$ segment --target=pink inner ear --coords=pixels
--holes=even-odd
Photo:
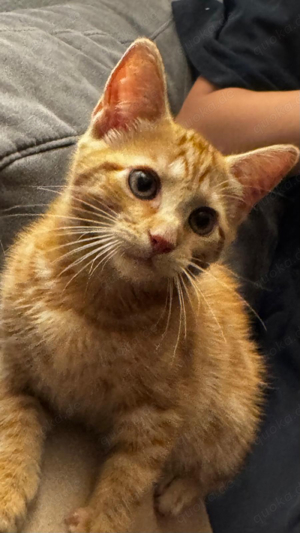
[[[245,216],[251,210],[253,206],[276,187],[296,163],[299,155],[298,150],[292,146],[284,145],[282,146],[276,146],[251,152],[240,156],[234,156],[228,159],[231,161],[230,169],[232,173],[244,187],[243,208]]]
[[[93,112],[94,122],[98,135],[103,135],[110,129],[128,129],[136,119],[143,119],[154,121],[161,117],[166,111],[166,93],[164,77],[160,56],[154,44],[145,40],[142,40],[131,46],[114,70],[105,88],[104,94]]]
[[[255,168],[255,164],[252,168],[245,163],[247,162],[243,162],[243,164],[236,164],[231,168],[232,173],[239,181],[244,187],[243,194],[243,206],[246,210],[248,206],[250,211],[255,204],[260,201],[261,198],[269,192],[266,191],[271,191],[272,187],[268,189],[269,184],[269,180],[267,175],[265,175],[265,179],[260,180],[258,179],[259,173]]]

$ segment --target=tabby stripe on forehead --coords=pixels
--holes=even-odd
[[[197,180],[200,184],[204,179],[204,178],[208,176],[211,170],[211,168],[208,163],[207,166],[203,169],[202,165],[201,168],[201,172],[200,176],[197,177]]]
[[[77,184],[79,181],[79,184],[89,179],[95,175],[97,173],[115,171],[119,171],[124,170],[122,166],[112,162],[107,161],[97,166],[90,168],[89,169],[82,172],[81,173],[80,171],[76,177]]]

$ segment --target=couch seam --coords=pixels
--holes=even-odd
[[[10,33],[29,32],[41,32],[51,36],[55,36],[61,34],[74,34],[74,33],[87,36],[92,35],[111,35],[103,30],[92,29],[81,31],[74,29],[68,29],[68,28],[50,31],[41,28],[35,27],[27,27],[25,28],[21,27],[19,28],[0,28],[0,34],[8,32]],[[151,40],[156,39],[164,30],[168,28],[170,24],[175,20],[171,17],[165,22],[147,38]],[[124,44],[133,42],[132,38],[125,40],[119,40],[119,44]]]
[[[97,33],[104,35],[108,35],[107,33],[100,30],[92,29],[81,31],[74,29],[69,29],[67,28],[59,30],[48,31],[45,29],[40,28],[36,27],[16,28],[1,28],[0,26],[0,34],[3,33],[10,33],[33,32],[39,32],[44,33],[48,35],[53,36],[63,33],[74,33],[83,35],[93,33]]]
[[[79,135],[74,135],[72,134],[58,139],[54,139],[50,140],[37,144],[36,143],[28,146],[20,150],[15,151],[2,157],[0,160],[0,172],[16,161],[24,158],[29,156],[36,155],[43,152],[61,148],[73,145],[78,141]]]
[[[150,40],[154,40],[155,39],[165,31],[174,21],[173,17],[171,16],[159,29],[152,33],[149,37]]]
[[[169,19],[161,26],[156,30],[148,37],[147,38],[151,40],[154,40],[162,34],[171,24],[174,20],[172,16],[170,19]],[[127,44],[131,43],[136,39],[129,39],[127,40],[119,40],[119,43],[122,44]]]

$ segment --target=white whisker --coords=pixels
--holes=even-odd
[[[182,276],[183,275],[179,274],[179,284],[181,299],[183,311],[184,330],[184,338],[186,338],[187,334],[187,318],[185,306],[184,296],[181,284],[183,283]]]
[[[116,219],[116,214],[112,209],[107,206],[110,211],[115,214],[108,213],[102,209],[100,209],[96,206],[95,205],[88,202],[82,198],[78,198],[78,197],[71,193],[71,198],[89,207],[90,207],[97,212],[101,213],[101,216],[96,214],[100,219],[104,214],[106,218],[107,218],[113,221],[117,220]],[[61,191],[52,191],[52,190],[42,186],[40,186],[39,189],[57,194],[63,196],[64,196],[65,192],[65,191],[59,192]],[[75,207],[75,209],[79,209],[86,212],[90,213],[90,211],[79,207]],[[101,204],[105,206],[105,202]]]
[[[75,241],[73,240],[70,242],[63,243],[54,247],[50,249],[50,251],[54,251],[63,248],[67,247],[72,246],[79,243],[90,242],[94,240],[99,240],[99,234],[103,237],[107,237],[113,234],[103,230],[103,233],[97,232],[97,236],[92,232],[90,232],[94,235],[92,237],[88,237],[81,239],[80,237],[84,235],[83,233],[80,233],[78,238]]]
[[[174,280],[177,291],[178,298],[179,304],[179,318],[178,333],[174,350],[173,355],[172,361],[173,363],[175,357],[180,340],[182,325],[182,319],[183,321],[182,314],[182,305],[181,294],[182,296],[181,289],[179,280],[179,276],[178,273]]]
[[[24,216],[37,218],[39,216],[62,219],[73,220],[77,221],[82,222],[84,221],[89,223],[93,222],[99,225],[99,227],[103,225],[90,219],[80,218],[82,217],[76,217],[68,215],[62,215],[47,213],[13,213],[15,214],[1,215],[0,218],[7,218],[20,217]]]
[[[222,328],[218,319],[216,316],[216,315],[208,301],[204,295],[203,291],[201,291],[199,284],[196,286],[199,291],[200,295],[204,301],[207,306],[219,329],[223,338],[224,341],[227,345],[227,340],[224,334],[223,328]],[[197,278],[194,277],[192,273],[189,274],[196,280]]]
[[[173,296],[173,280],[168,280],[168,290],[167,294],[169,295],[169,304],[167,320],[166,326],[164,331],[161,337],[160,343],[161,343],[167,333],[170,323],[171,314],[172,310]]]
[[[84,256],[77,259],[60,272],[59,276],[63,275],[66,272],[76,266],[80,264],[87,259],[96,253],[100,252],[99,251],[99,247],[98,247],[94,250],[93,250],[86,254]],[[108,242],[104,245],[100,247],[102,250],[106,248],[108,246],[115,242],[113,239],[112,240]]]
[[[121,244],[114,246],[113,250],[108,253],[107,256],[102,259],[97,265],[92,274],[102,265],[102,269],[100,270],[103,270],[109,259],[110,259],[118,252],[121,247]]]
[[[87,283],[85,292],[87,292],[88,286],[91,280],[94,273],[102,263],[103,260],[107,259],[106,263],[107,261],[112,258],[111,257],[117,253],[121,246],[121,244],[118,244],[113,246],[113,250],[110,252],[108,249],[107,255],[104,254],[99,254],[92,260],[90,269],[89,270]],[[98,262],[94,268],[94,265],[95,261],[103,256],[104,255],[106,255],[105,256],[102,260],[101,258],[99,264]],[[102,267],[102,271],[105,266],[106,262]]]
[[[93,257],[90,262],[83,266],[79,271],[75,273],[65,286],[63,290],[64,292],[66,289],[75,278],[86,268],[94,261]],[[98,251],[100,249],[98,249],[85,255],[77,264],[79,264],[83,261],[87,259],[92,255]],[[111,249],[111,248],[115,245],[110,243],[104,246],[103,247],[103,254]],[[75,263],[73,263],[69,268],[75,265]],[[65,271],[68,269],[65,269],[60,275]]]
[[[194,283],[191,277],[186,269],[183,269],[183,274],[185,274],[188,280],[191,284],[194,290],[197,297],[198,305],[198,310],[200,301],[199,300],[199,296],[194,286]],[[186,286],[186,285],[182,279],[185,290],[186,293],[192,310],[194,311],[193,303],[188,289]]]
[[[93,241],[83,245],[79,246],[72,250],[70,250],[64,254],[59,256],[55,260],[51,262],[51,264],[55,264],[56,263],[64,260],[68,257],[79,252],[79,253],[87,249],[89,249],[100,244],[108,242],[112,239],[112,236],[108,236],[102,238],[96,237],[92,239],[89,239],[89,241]],[[78,244],[81,241],[77,241]],[[71,243],[74,244],[76,243]]]
[[[246,306],[251,310],[254,315],[259,321],[263,327],[266,332],[268,330],[267,329],[263,321],[256,311],[253,308],[235,289],[233,289],[226,284],[222,282],[211,273],[210,269],[206,269],[206,270],[200,267],[194,263],[191,263],[193,267],[197,269],[201,272],[206,272],[214,278],[218,283],[227,288],[228,291],[234,292],[238,295],[239,299],[243,301]]]

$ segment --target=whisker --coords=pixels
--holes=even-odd
[[[86,286],[85,293],[87,292],[88,287],[93,275],[102,263],[102,259],[100,259],[100,262],[96,264],[95,268],[94,266],[95,260],[96,260],[100,257],[101,258],[103,254],[99,254],[92,260],[90,269],[88,274],[88,278]],[[110,259],[117,253],[121,246],[121,244],[116,244],[111,253],[108,250],[108,254],[103,258],[103,260],[107,259],[107,260],[103,266],[102,271],[105,266],[106,262]]]
[[[96,257],[94,258],[90,269],[89,274],[91,277],[93,273],[93,269],[95,261],[101,257],[102,257],[103,253],[102,252],[102,248],[100,248],[100,250]],[[110,242],[115,246],[116,246],[120,247],[119,240],[115,238],[115,239]],[[97,269],[97,265],[96,264],[95,270]]]
[[[51,232],[52,235],[55,231],[57,236],[74,235],[78,234],[82,235],[91,234],[102,234],[102,233],[112,229],[111,224],[102,224],[95,226],[60,226],[59,228],[55,228],[40,230],[40,234]],[[82,231],[86,229],[88,231]]]
[[[181,332],[182,311],[181,306],[181,301],[179,296],[178,283],[178,277],[175,277],[174,282],[177,290],[177,294],[179,303],[179,311],[180,309],[179,317],[178,332],[175,346],[173,354],[172,361],[173,363],[176,353],[177,349],[179,344]]]
[[[156,323],[154,325],[154,329],[157,328],[158,325],[163,318],[167,309],[168,305],[169,289],[170,280],[168,279],[167,291],[166,298],[164,306],[163,311],[160,316]]]
[[[77,211],[85,212],[93,216],[102,221],[103,219],[112,223],[116,221],[117,217],[118,216],[113,216],[109,213],[105,212],[104,210],[100,211],[100,209],[95,206],[91,206],[93,205],[88,203],[80,199],[73,197],[73,199],[81,203],[85,204],[89,206],[90,205],[92,209],[94,209],[96,212],[74,205],[73,204],[73,208],[76,212]]]
[[[5,250],[1,239],[0,238],[0,243],[1,249],[3,253],[4,257],[6,255],[6,251]]]
[[[38,218],[36,217],[40,216],[63,219],[71,220],[75,220],[81,222],[85,221],[91,223],[89,222],[93,222],[101,226],[103,225],[99,223],[90,219],[80,218],[82,217],[76,217],[68,215],[62,215],[47,213],[13,213],[15,214],[1,215],[0,218],[7,218],[20,217],[24,216]]]
[[[38,203],[36,204],[19,204],[12,206],[8,208],[3,209],[2,213],[3,211],[4,213],[20,208],[26,209],[24,208],[42,207],[49,207],[49,204],[45,203]]]
[[[88,193],[98,204],[103,206],[107,209],[114,215],[116,215],[116,212],[101,199],[98,197],[92,197],[91,193]]]
[[[168,280],[168,288],[169,302],[169,306],[167,320],[166,326],[160,341],[161,343],[167,333],[170,323],[171,313],[172,309],[173,297],[173,280]]]
[[[220,284],[225,287],[231,292],[235,292],[238,296],[251,311],[257,319],[258,319],[265,331],[267,331],[265,324],[261,318],[251,305],[237,292],[226,284],[225,284],[219,280],[211,273],[210,269],[203,269],[197,265],[193,263],[192,264],[194,267],[199,269],[199,271],[208,273],[209,274]],[[219,265],[222,266],[223,268],[223,265]]]
[[[79,233],[80,237],[70,242],[63,243],[54,247],[50,249],[50,251],[54,251],[63,248],[71,246],[78,243],[90,242],[94,240],[100,241],[99,236],[100,235],[104,238],[109,236],[113,234],[112,231],[110,234],[106,231],[102,233],[98,233],[97,231],[97,235],[94,235],[92,231],[93,236],[91,237],[87,237],[83,239],[79,238],[85,234],[83,233]]]
[[[179,317],[179,325],[177,338],[172,360],[173,361],[180,341],[181,329],[183,324],[184,334],[184,338],[186,338],[187,332],[187,319],[184,299],[184,295],[183,294],[181,285],[182,279],[180,274],[177,274],[177,275],[174,280],[177,290],[179,305],[180,312]]]
[[[181,286],[183,282],[182,280],[182,276],[183,275],[179,274],[179,278],[180,290],[182,304],[183,310],[184,331],[184,338],[186,338],[187,334],[187,318],[185,306],[184,296],[182,288],[182,286]]]
[[[86,268],[93,262],[94,258],[93,259],[81,268],[79,271],[74,274],[65,286],[63,290],[64,292],[66,289],[75,278]],[[97,252],[99,250],[95,250],[95,251],[89,253],[84,256],[78,264],[84,260],[89,258],[92,254]],[[112,245],[110,244],[108,245],[106,245],[102,248],[106,248],[109,246],[111,247]],[[73,262],[72,267],[74,264]],[[102,252],[105,253],[105,251]],[[62,274],[61,272],[60,276]],[[66,272],[66,269],[65,270]]]
[[[248,202],[241,197],[240,196],[226,195],[220,195],[221,198],[228,199],[233,199],[246,205],[251,207],[252,205],[252,203],[250,202]]]
[[[225,268],[236,278],[243,281],[247,283],[249,283],[258,288],[262,290],[267,290],[264,286],[254,281],[244,277],[239,274],[235,273],[233,270],[226,266]],[[223,267],[222,263],[218,265],[221,267]]]
[[[92,238],[94,239],[90,239],[88,240],[93,241],[86,244],[78,247],[73,250],[71,250],[62,255],[61,255],[51,262],[51,264],[54,264],[61,261],[70,256],[78,252],[80,252],[98,245],[101,243],[105,243],[111,240],[111,236],[107,236],[100,239],[97,237]],[[74,244],[76,243],[72,243],[70,244]],[[76,241],[79,242],[81,241]]]
[[[277,196],[287,199],[288,197],[279,192],[274,190],[275,189],[264,189],[266,188],[259,187],[260,190],[266,193],[271,193]],[[221,186],[225,184],[225,183],[229,184],[229,179],[225,180],[215,186],[214,185],[214,190],[217,191],[221,188]],[[242,188],[249,188],[253,189],[253,185],[251,185],[241,184]],[[223,187],[224,191],[226,191],[226,188]]]
[[[183,275],[184,273],[191,284],[196,295],[198,304],[198,312],[199,310],[200,303],[199,294],[196,289],[194,281],[186,269],[183,269]],[[191,297],[189,292],[187,288],[186,290],[191,307],[194,312],[194,309]]]
[[[71,193],[70,195],[72,199],[73,199],[89,207],[90,207],[96,211],[101,213],[101,215],[105,215],[108,218],[114,221],[116,220],[116,214],[110,207],[103,203],[101,204],[103,205],[109,209],[113,214],[114,212],[114,217],[112,214],[108,213],[102,209],[100,209],[96,206],[90,203],[83,199],[78,197]],[[47,187],[41,186],[38,189],[54,193],[58,195],[64,196],[65,192],[65,190],[61,192],[59,191],[53,191]],[[76,209],[80,209],[83,211],[89,212],[90,214],[90,211],[75,207]],[[98,199],[94,198],[92,199],[96,200]],[[99,215],[95,215],[98,216],[99,218]]]
[[[252,306],[241,296],[239,292],[237,294],[244,304],[245,305],[247,306],[260,323],[264,329],[266,332],[267,330],[267,329],[266,325],[262,319]],[[224,283],[221,284],[225,286],[226,286],[228,290],[230,290],[232,291],[228,285],[224,285]],[[223,268],[226,268],[222,266],[224,265],[219,265]],[[210,275],[212,276],[212,274],[209,270]],[[229,268],[229,272],[231,272]],[[216,280],[215,276],[213,276]],[[219,283],[221,283],[219,279]]]
[[[96,267],[94,270],[95,272],[102,264],[102,267],[101,272],[104,269],[107,263],[118,251],[121,247],[121,244],[120,244],[116,246],[115,246],[113,250],[108,253],[107,256],[104,257]]]
[[[5,214],[1,214],[1,218],[5,218],[17,216],[32,216],[36,217],[41,216],[53,216],[65,218],[69,218],[71,220],[76,220],[90,222],[96,222],[94,223],[99,224],[98,220],[88,219],[80,217],[76,217],[60,215],[55,215],[45,212],[39,213],[19,213]],[[110,222],[110,223],[114,222],[117,218],[103,211],[102,216],[96,213],[93,213],[89,210],[77,206],[73,206],[74,210],[89,214],[90,216],[94,215],[100,220],[105,219],[107,223]],[[49,204],[45,203],[39,203],[35,204],[20,204],[12,206],[3,210],[2,212],[5,213],[19,208],[23,209],[41,207],[49,207]],[[92,204],[88,204],[82,200],[83,203],[89,205],[93,208]],[[73,198],[80,202],[79,198]],[[96,211],[99,211],[99,209],[95,207]]]
[[[99,247],[94,250],[93,250],[86,254],[82,257],[79,258],[73,262],[60,272],[59,276],[60,276],[66,272],[84,261],[96,253],[100,252],[99,251]],[[112,240],[110,241],[101,247],[101,249],[104,249],[109,246],[115,241]]]
[[[200,295],[202,299],[203,299],[209,310],[219,329],[223,338],[224,341],[227,345],[227,340],[224,334],[223,328],[222,328],[220,323],[216,315],[208,301],[204,295],[204,294],[199,285],[196,284],[197,290],[199,290]],[[194,277],[192,273],[189,274],[193,277]],[[193,278],[196,280],[197,280],[197,278]]]
[[[259,186],[259,190],[260,190],[268,194],[270,193],[283,198],[286,199],[288,199],[288,197],[279,192],[274,190],[275,189],[265,189]],[[243,187],[248,188],[254,189],[253,188],[253,186],[249,185],[243,184]]]
[[[86,234],[80,232],[78,237],[75,241],[67,242],[58,245],[53,248],[51,248],[51,252],[53,250],[58,250],[59,248],[63,248],[67,246],[73,246],[71,245],[76,244],[79,242],[87,242],[92,240],[93,239],[98,239],[100,235],[104,237],[108,237],[108,236],[113,234],[113,232],[108,233],[106,229],[101,232],[97,232],[96,236],[93,232],[92,233],[91,231],[92,237],[86,237],[83,239],[80,238]]]
[[[26,185],[25,187],[29,188],[40,189],[42,187],[48,187],[49,189],[49,190],[53,188],[65,188],[65,183],[57,185],[54,184],[46,185]]]
[[[216,191],[222,187],[222,185],[226,184],[230,184],[230,180],[227,178],[228,179],[224,180],[216,185],[215,187],[214,185],[214,190]],[[223,187],[224,191],[226,188]]]
[[[223,193],[221,192],[218,194],[219,198],[223,198],[230,197],[238,199],[236,200],[241,200],[243,199],[243,195],[239,194],[235,194],[231,191],[227,192],[228,191],[224,191]]]

